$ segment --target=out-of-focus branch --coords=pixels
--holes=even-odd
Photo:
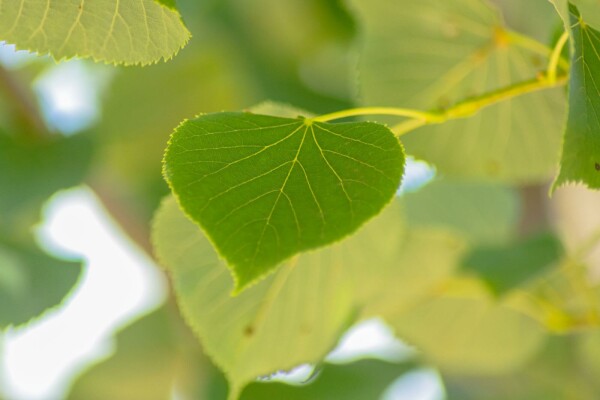
[[[21,122],[27,128],[22,130],[22,134],[34,138],[40,138],[48,136],[51,134],[46,125],[42,117],[34,95],[28,86],[14,72],[10,71],[0,63],[0,89],[9,100]]]
[[[131,209],[129,205],[124,202],[117,197],[111,188],[104,184],[94,180],[88,180],[87,184],[94,192],[105,208],[108,212],[130,239],[149,255],[152,256],[152,246],[150,241],[149,226],[136,217],[134,210]]]
[[[519,234],[524,237],[549,228],[550,226],[550,216],[548,208],[548,190],[546,184],[536,184],[534,185],[524,186],[519,189],[519,193],[521,198],[521,211],[518,228]]]

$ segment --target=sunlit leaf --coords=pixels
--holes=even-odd
[[[425,357],[439,367],[456,373],[469,374],[486,374],[507,372],[522,365],[535,355],[545,341],[545,332],[541,325],[528,317],[504,305],[495,303],[483,298],[465,298],[445,296],[439,296],[426,301],[394,319],[388,319],[397,332],[399,336],[422,351]]]
[[[183,123],[173,135],[165,155],[165,176],[183,208],[203,229],[233,270],[238,292],[274,269],[277,264],[300,252],[317,248],[339,240],[355,231],[366,221],[377,214],[391,199],[398,188],[404,167],[404,155],[400,143],[386,127],[371,123],[328,124],[302,119],[281,118],[247,113],[221,113],[204,115]]]
[[[235,297],[230,297],[232,283],[225,266],[198,228],[185,217],[172,198],[166,201],[156,217],[153,236],[158,256],[172,274],[179,303],[188,322],[194,329],[207,352],[225,372],[234,387],[240,388],[257,376],[269,374],[281,369],[286,370],[303,363],[318,362],[333,346],[345,328],[359,316],[366,317],[384,314],[387,301],[393,299],[396,307],[406,306],[421,298],[450,274],[460,258],[463,248],[462,242],[451,235],[431,230],[405,231],[398,202],[393,204],[355,235],[334,246],[298,256],[271,276]]]
[[[425,110],[446,108],[461,101],[520,82],[534,79],[547,65],[547,54],[538,54],[521,48],[512,41],[496,12],[482,0],[433,0],[419,1],[403,0],[392,6],[385,0],[353,0],[352,4],[363,26],[362,52],[359,71],[359,78],[362,102],[366,105],[407,107]],[[561,88],[521,96],[481,110],[476,116],[422,128],[403,137],[407,153],[432,163],[445,175],[458,177],[481,178],[523,183],[547,179],[554,173],[558,161],[564,104],[564,98]],[[550,4],[544,1],[530,1],[538,8],[550,8]],[[545,24],[552,24],[553,20],[546,20]],[[529,15],[540,15],[532,10]]]
[[[177,11],[160,4],[154,0],[103,0],[88,2],[81,0],[7,0],[0,3],[0,40],[16,45],[17,49],[34,51],[43,54],[50,54],[57,60],[75,57],[92,58],[97,61],[119,64],[147,64],[170,59],[189,40],[189,33],[183,24]]]

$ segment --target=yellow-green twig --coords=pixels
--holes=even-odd
[[[556,45],[551,54],[548,67],[547,75],[549,83],[553,83],[556,82],[557,72],[558,66],[561,59],[561,54],[564,47],[568,40],[569,36],[568,32],[564,32],[559,39]]]
[[[316,122],[325,122],[338,119],[357,116],[372,115],[385,115],[405,117],[415,119],[419,119],[427,121],[431,119],[435,119],[436,115],[426,112],[417,110],[392,107],[364,107],[360,108],[356,108],[344,110],[341,111],[323,115],[311,119]]]

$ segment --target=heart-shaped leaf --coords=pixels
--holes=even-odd
[[[405,157],[400,143],[385,126],[367,122],[331,124],[300,118],[292,119],[237,112],[208,114],[183,123],[173,135],[165,156],[164,173],[182,208],[196,222],[201,225],[221,256],[225,258],[234,273],[237,292],[272,270],[281,262],[297,253],[330,244],[354,232],[366,221],[377,214],[391,200],[399,185],[403,172]]]

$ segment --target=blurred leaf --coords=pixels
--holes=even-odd
[[[583,16],[585,21],[590,24],[596,29],[600,29],[600,11],[598,8],[598,4],[596,0],[549,0],[557,5],[562,8],[560,9],[565,11],[563,15],[564,21],[569,21],[569,15],[567,11],[567,4],[573,4],[580,11]]]
[[[562,245],[558,238],[552,233],[544,233],[518,242],[507,245],[477,247],[467,255],[463,263],[463,269],[474,274],[485,282],[495,295],[502,295],[513,289],[526,283],[557,265],[564,253]]]
[[[103,116],[97,128],[100,133],[101,147],[94,168],[94,178],[104,186],[116,187],[115,194],[120,202],[131,205],[130,209],[143,221],[149,221],[161,198],[170,192],[161,174],[161,160],[170,135],[181,121],[194,116],[199,112],[211,112],[226,109],[239,109],[256,102],[259,96],[246,68],[245,62],[227,33],[207,25],[205,19],[191,14],[198,19],[205,29],[193,32],[197,38],[172,61],[141,69],[122,68],[117,70],[103,105]]]
[[[567,183],[582,183],[593,189],[600,189],[600,137],[598,133],[600,129],[600,121],[597,116],[600,111],[600,93],[595,81],[596,77],[600,72],[600,32],[585,23],[586,14],[582,14],[581,20],[578,10],[571,6],[570,11],[571,38],[574,46],[574,51],[570,76],[569,95],[569,114],[565,136],[560,172],[553,187],[558,187]],[[600,19],[600,11],[595,13]]]
[[[355,235],[334,246],[301,255],[269,277],[236,297],[229,297],[232,283],[225,266],[196,226],[185,217],[172,198],[166,201],[156,217],[153,237],[158,256],[172,274],[179,303],[188,322],[194,329],[207,352],[226,373],[234,388],[240,388],[258,376],[289,369],[303,363],[320,361],[333,346],[345,328],[354,321],[359,311],[364,318],[382,314],[388,298],[407,305],[422,297],[449,274],[460,258],[463,247],[461,241],[443,232],[424,230],[405,233],[398,203],[393,204]]]
[[[89,136],[83,134],[65,138],[58,137],[47,140],[34,142],[11,137],[0,133],[0,232],[15,234],[15,224],[23,214],[37,213],[39,208],[46,199],[56,191],[78,185],[86,175],[92,154],[92,142]]]
[[[576,353],[573,337],[553,337],[536,358],[522,368],[515,370],[503,375],[474,377],[449,375],[444,376],[448,400],[544,400],[596,400],[600,392],[600,388],[597,384],[596,375],[582,364]]]
[[[443,227],[459,232],[472,243],[482,244],[499,243],[505,243],[514,233],[519,211],[518,199],[514,190],[497,185],[464,181],[457,181],[438,179],[415,193],[409,193],[404,196],[403,202],[406,208],[407,222],[413,226]]]
[[[482,0],[433,0],[419,1],[403,0],[392,5],[386,0],[353,0],[352,3],[363,26],[364,38],[359,72],[362,98],[364,105],[407,107],[422,109],[442,109],[461,101],[522,81],[534,79],[547,62],[545,54],[541,56],[515,46],[496,13]],[[449,176],[491,179],[513,183],[525,183],[543,180],[551,176],[557,164],[564,107],[564,97],[560,88],[521,96],[484,109],[474,116],[423,128],[402,138],[408,153],[433,163],[441,173]],[[544,1],[531,1],[532,5],[542,8],[551,6]],[[540,14],[532,11],[529,15]]]
[[[144,65],[172,58],[189,40],[190,35],[177,12],[164,6],[153,0],[140,0],[121,3],[117,0],[102,0],[89,4],[76,0],[62,1],[50,0],[43,2],[32,0],[9,0],[0,4],[0,39],[15,45],[20,50],[28,50],[43,54],[49,53],[57,60],[75,57],[90,57],[96,61],[118,64],[139,64]]]
[[[79,376],[73,385],[68,396],[68,400],[161,400],[170,399],[175,391],[184,398],[213,399],[226,397],[224,392],[213,392],[213,385],[218,384],[221,378],[217,376],[201,353],[198,346],[186,336],[188,332],[180,325],[181,321],[169,308],[163,307],[144,317],[117,333],[115,354],[93,366]]]
[[[390,384],[415,366],[411,363],[396,364],[384,361],[372,360],[362,360],[346,365],[326,364],[315,378],[303,385],[292,385],[281,383],[252,383],[243,392],[240,400],[262,400],[269,399],[302,400],[356,400],[379,399]]]
[[[562,28],[560,18],[557,16],[554,8],[546,4],[548,0],[535,1],[509,0],[489,0],[493,5],[500,10],[503,19],[509,27],[521,33],[534,38],[543,43],[547,42],[556,32],[556,28]],[[531,18],[531,15],[536,15],[536,18]]]
[[[72,262],[56,259],[38,249],[32,244],[25,245],[16,243],[12,240],[0,237],[0,328],[24,324],[47,309],[58,305],[72,289],[79,279],[81,272],[81,264],[77,262]]]
[[[354,315],[354,306],[349,285],[339,279],[344,275],[340,264],[328,265],[333,255],[312,253],[282,268],[278,272],[236,297],[229,297],[233,286],[227,269],[196,225],[189,221],[179,209],[174,199],[170,197],[156,215],[153,238],[158,257],[171,272],[182,313],[200,339],[206,352],[226,374],[231,384],[231,392],[236,392],[258,376],[269,374],[281,369],[290,369],[302,363],[319,361],[333,346]]]
[[[422,351],[425,357],[443,370],[448,370],[455,374],[472,374],[476,375],[495,374],[511,371],[529,361],[539,350],[543,344],[546,336],[544,329],[535,321],[518,312],[499,303],[495,303],[484,298],[464,298],[445,296],[431,298],[393,319],[389,318],[388,322],[396,329],[398,336]]]
[[[277,0],[230,0],[217,3],[223,6],[228,31],[233,33],[250,70],[268,98],[292,103],[301,107],[321,113],[338,110],[352,106],[350,92],[354,92],[355,84],[352,78],[355,63],[347,61],[353,53],[351,47],[355,29],[354,23],[341,0],[289,0],[284,2]],[[341,51],[331,55],[326,65],[318,65],[318,59],[331,48],[341,48]]]
[[[238,292],[273,270],[277,264],[300,252],[321,247],[349,235],[374,216],[391,200],[400,183],[405,161],[401,144],[385,126],[369,123],[355,123],[335,124],[314,122],[310,120],[282,118],[246,113],[221,113],[204,115],[183,123],[172,136],[165,154],[164,174],[183,209],[203,228],[211,241],[233,270]]]

